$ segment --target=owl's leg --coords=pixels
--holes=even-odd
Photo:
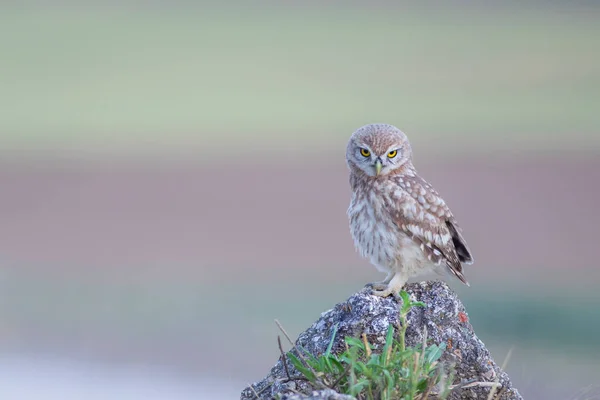
[[[373,290],[383,290],[387,288],[388,284],[391,280],[393,277],[395,273],[395,271],[389,271],[386,277],[383,281],[370,283],[366,284],[365,287],[367,287]]]
[[[400,273],[396,272],[386,286],[380,290],[378,290],[375,287],[371,294],[376,296],[385,297],[392,295],[396,298],[401,289],[403,288],[407,281],[407,277]]]

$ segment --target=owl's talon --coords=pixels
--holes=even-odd
[[[375,289],[371,290],[370,294],[376,296],[380,297],[384,297],[384,298],[389,296],[392,294],[392,290],[385,285],[384,286],[384,287],[379,290]]]
[[[391,278],[388,283],[379,282],[374,284],[371,284],[372,286],[371,294],[376,296],[383,297],[387,297],[392,295],[397,302],[400,298],[399,293],[406,283],[406,279],[401,273],[396,273]]]
[[[373,283],[369,283],[365,285],[365,288],[368,288],[372,290],[370,291],[385,291],[383,290],[387,289],[388,285],[387,283],[379,282],[375,282]]]
[[[374,296],[385,298],[393,294],[390,291],[386,290],[379,291],[377,290],[372,290],[370,294]]]
[[[391,280],[395,275],[395,272],[389,272],[385,279],[382,281],[375,282],[371,283],[367,283],[364,288],[368,288],[372,290],[382,291],[387,289]]]
[[[379,290],[371,290],[371,295],[373,295],[381,297],[387,297],[391,295],[397,303],[402,303],[402,299],[398,291],[393,288],[389,288],[387,285],[383,285],[383,287]]]

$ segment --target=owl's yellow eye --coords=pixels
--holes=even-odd
[[[370,152],[370,151],[364,148],[361,148],[360,150],[360,154],[364,157],[369,157],[371,153]]]
[[[388,158],[392,158],[396,157],[397,153],[397,150],[393,150],[393,151],[388,152],[387,156]]]

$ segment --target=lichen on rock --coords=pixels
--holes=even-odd
[[[437,344],[446,343],[446,348],[440,360],[449,366],[453,366],[455,373],[454,384],[470,382],[483,382],[483,384],[458,387],[450,393],[449,399],[487,399],[492,386],[485,383],[499,382],[494,400],[518,400],[523,398],[512,385],[508,376],[494,361],[484,344],[476,335],[469,321],[465,308],[457,296],[445,283],[437,281],[408,284],[405,288],[412,300],[424,302],[426,307],[412,307],[407,317],[406,345],[412,347],[422,343],[425,331],[429,341]],[[399,312],[401,305],[393,297],[383,298],[371,295],[366,288],[327,311],[305,331],[299,335],[296,345],[316,356],[323,354],[330,343],[334,327],[338,326],[332,349],[334,354],[344,350],[344,336],[358,337],[364,333],[370,343],[376,347],[384,344],[386,333],[390,324],[395,327],[399,325]],[[330,389],[315,391],[287,359],[287,373],[281,358],[265,378],[242,391],[241,400],[278,398],[290,400],[311,399],[349,400],[354,397],[339,394]]]

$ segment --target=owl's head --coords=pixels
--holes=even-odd
[[[398,170],[408,167],[412,167],[412,150],[407,137],[404,133],[394,126],[387,124],[371,124],[361,127],[352,134],[347,147],[346,160],[348,165],[351,170],[359,170],[371,177],[384,176]]]

